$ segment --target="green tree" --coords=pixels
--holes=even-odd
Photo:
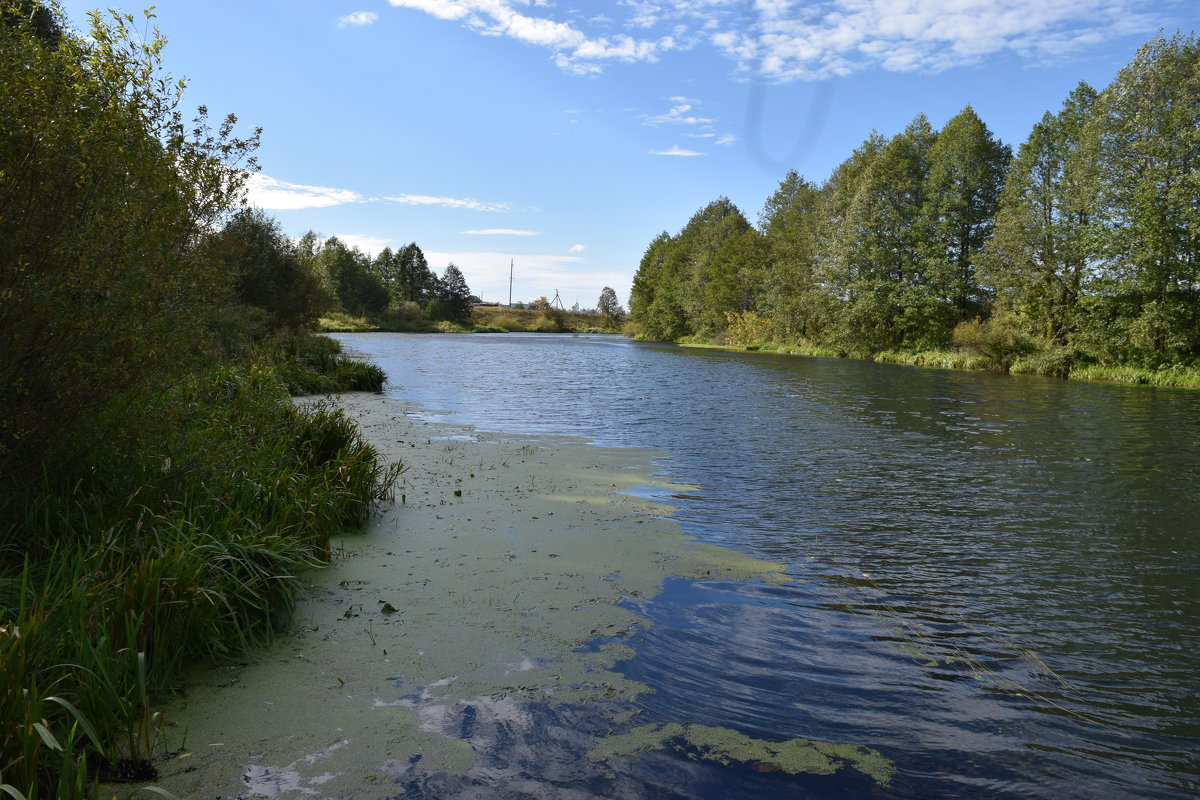
[[[716,257],[726,240],[751,230],[751,226],[739,209],[727,197],[720,197],[696,212],[676,237],[676,244],[672,254],[676,260],[670,271],[679,277],[677,299],[684,312],[688,334],[707,338],[716,336],[725,326],[724,310],[718,306],[727,293],[727,287],[737,281],[742,262],[738,259],[727,257],[718,261]]]
[[[683,261],[677,241],[664,231],[652,241],[643,255],[634,277],[630,299],[631,316],[641,328],[641,335],[649,339],[659,341],[674,341],[688,334],[688,329],[683,309],[678,299],[681,265]]]
[[[390,297],[394,300],[401,300],[399,293],[401,274],[401,266],[399,254],[390,247],[386,247],[375,256],[372,265],[372,269],[388,290]]]
[[[723,331],[728,325],[729,316],[756,311],[764,280],[767,251],[765,239],[755,228],[748,227],[740,232],[728,236],[721,241],[711,259],[709,277],[704,290],[704,305],[697,327],[701,330],[710,332]]]
[[[1084,82],[1074,89],[1057,114],[1046,113],[1020,147],[1009,170],[996,215],[994,237],[987,244],[981,264],[981,279],[991,286],[996,296],[996,314],[1028,333],[1060,346],[1069,344],[1079,320],[1079,306],[1089,265],[1096,260],[1094,227],[1096,216],[1095,168],[1084,146],[1084,132],[1098,93]]]
[[[818,271],[821,252],[821,236],[825,211],[820,189],[792,170],[785,177],[774,194],[768,199],[760,216],[760,227],[763,231],[767,262],[757,307],[768,318],[774,336],[781,341],[818,339],[826,325],[831,301],[821,282]]]
[[[438,292],[435,300],[431,301],[428,316],[432,319],[446,320],[464,324],[470,321],[472,310],[471,292],[461,271],[452,263],[446,267],[438,285]]]
[[[603,318],[604,327],[608,330],[618,329],[625,315],[625,311],[620,304],[615,290],[607,286],[602,289],[598,302],[598,309]]]
[[[314,274],[305,266],[298,247],[282,231],[277,221],[256,209],[245,209],[236,213],[219,233],[212,236],[208,247],[212,257],[218,261],[232,278],[235,297],[246,305],[259,309],[266,314],[271,328],[298,330],[310,327],[329,305],[331,300]]]
[[[372,268],[371,260],[356,248],[348,247],[335,237],[330,237],[322,246],[318,260],[335,289],[337,299],[343,309],[352,314],[377,313],[386,310],[390,299],[387,287]]]
[[[929,170],[929,155],[936,137],[927,119],[922,113],[902,132],[886,143],[858,179],[853,199],[833,234],[831,276],[834,290],[842,300],[836,319],[838,344],[849,351],[871,353],[894,347],[920,347],[938,343],[949,335],[942,324],[935,292],[930,290],[920,254],[919,217],[924,205],[924,189]]]
[[[0,4],[0,25],[22,29],[34,35],[45,45],[53,47],[57,45],[64,35],[63,25],[52,8],[36,0],[10,0]]]
[[[397,300],[405,300],[424,304],[436,298],[439,286],[437,276],[429,267],[421,248],[414,242],[401,248],[397,255],[398,265],[398,272],[395,295]]]
[[[1197,37],[1177,34],[1169,39],[1159,34],[1140,49],[1132,62],[1121,70],[1097,100],[1090,133],[1100,192],[1100,246],[1102,258],[1089,320],[1105,325],[1092,340],[1106,339],[1106,356],[1123,361],[1140,361],[1150,366],[1190,361],[1200,355],[1200,57]]]
[[[975,275],[982,248],[990,237],[1008,163],[1012,157],[1011,149],[996,139],[971,107],[967,106],[939,132],[929,152],[929,169],[924,188],[924,202],[918,222],[919,245],[926,280],[945,303],[948,316],[944,323],[947,333],[956,323],[983,315],[988,300]]]
[[[225,295],[228,277],[206,260],[197,243],[237,205],[258,132],[244,140],[233,135],[236,120],[230,116],[213,132],[204,108],[189,122],[180,110],[184,85],[165,76],[160,62],[165,41],[155,29],[143,36],[130,15],[92,16],[87,37],[64,34],[54,6],[0,0],[0,219],[0,480],[42,475],[40,465],[69,448],[74,457],[101,439],[99,410],[113,405],[119,395],[157,380],[186,363],[214,314],[209,297]],[[55,18],[47,23],[42,12],[48,9]]]

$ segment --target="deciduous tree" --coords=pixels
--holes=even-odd
[[[212,311],[211,297],[226,292],[229,278],[205,258],[198,242],[236,207],[258,133],[239,139],[232,115],[212,131],[204,107],[188,122],[181,111],[183,83],[171,80],[161,68],[164,39],[155,31],[140,33],[131,15],[93,13],[87,37],[64,33],[52,6],[0,0],[0,345],[0,481],[16,475],[40,476],[39,463],[68,447],[77,455],[96,433],[96,412],[124,392],[178,368],[203,336]]]
[[[599,298],[597,307],[603,318],[605,328],[611,330],[618,328],[625,315],[625,311],[620,304],[615,291],[610,287],[605,286],[602,290]]]

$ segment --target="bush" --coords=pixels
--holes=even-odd
[[[185,660],[237,657],[268,640],[291,617],[300,567],[329,559],[331,533],[364,523],[374,503],[389,496],[401,466],[384,464],[342,412],[327,404],[296,406],[271,369],[261,366],[221,367],[189,379],[150,403],[158,424],[121,448],[66,467],[61,474],[43,479],[40,494],[28,495],[4,533],[11,542],[15,530],[41,529],[36,543],[46,556],[20,559],[13,549],[0,565],[0,773],[0,782],[20,787],[26,796],[84,797],[88,768],[99,766],[107,776],[141,769],[159,742],[158,719],[150,705],[170,684]],[[66,750],[60,753],[46,743],[51,739]]]
[[[30,24],[29,5],[0,0],[0,82],[4,119],[0,134],[0,319],[0,482],[37,478],[45,466],[103,443],[85,438],[92,418],[135,384],[145,386],[169,379],[194,358],[218,299],[230,295],[230,277],[194,246],[233,207],[245,176],[237,165],[253,151],[258,139],[235,139],[233,117],[211,131],[203,108],[190,124],[180,112],[181,90],[161,69],[162,40],[155,30],[145,37],[130,15],[96,16],[89,37],[69,34],[56,6],[41,6],[43,24]]]
[[[952,338],[953,343],[968,353],[979,356],[988,368],[1007,372],[1018,357],[1034,352],[1037,348],[1035,342],[1013,325],[995,318],[982,323],[978,318],[971,321],[965,321],[958,324],[953,331]]]
[[[1010,368],[1010,372],[1020,374],[1032,374],[1067,378],[1080,360],[1080,354],[1075,348],[1058,347],[1054,346],[1016,357]]]
[[[515,315],[511,314],[500,314],[493,317],[490,324],[493,327],[501,329],[507,332],[520,331],[525,330],[525,327]]]
[[[567,324],[567,317],[565,311],[551,307],[546,307],[541,310],[533,324],[533,329],[538,332],[549,333],[559,333],[564,332],[568,329]]]

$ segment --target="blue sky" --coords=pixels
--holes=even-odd
[[[613,287],[624,304],[641,255],[655,234],[678,231],[696,210],[724,194],[753,221],[789,168],[819,183],[874,129],[891,136],[922,111],[937,128],[969,103],[996,135],[1016,148],[1045,111],[1055,110],[1080,79],[1102,89],[1158,29],[1194,31],[1200,12],[1193,0],[829,0],[819,2],[706,0],[622,0],[608,3],[553,0],[161,0],[155,22],[169,41],[164,60],[172,76],[188,78],[187,107],[205,104],[216,118],[233,111],[245,127],[262,126],[261,174],[252,181],[250,199],[278,219],[287,233],[335,235],[370,253],[416,241],[439,272],[451,261],[461,269],[473,291],[487,300],[508,301],[510,258],[515,264],[514,301],[559,294],[567,306],[594,307],[604,285]],[[67,0],[63,5],[78,28],[94,3]]]

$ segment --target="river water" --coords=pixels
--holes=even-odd
[[[486,431],[580,436],[599,445],[659,449],[661,473],[696,490],[665,497],[687,534],[782,564],[797,582],[786,586],[671,580],[661,594],[636,606],[653,624],[626,642],[637,653],[617,670],[655,690],[637,702],[649,717],[665,722],[682,718],[776,741],[794,737],[868,745],[892,760],[898,771],[890,786],[870,790],[885,798],[1186,798],[1200,789],[1200,393],[833,360],[676,348],[604,336],[359,334],[337,337],[378,362],[391,377],[390,394]],[[679,789],[680,797],[778,796],[779,786],[750,775],[730,775],[727,783]],[[857,797],[867,790],[836,775],[787,784],[794,797]]]

